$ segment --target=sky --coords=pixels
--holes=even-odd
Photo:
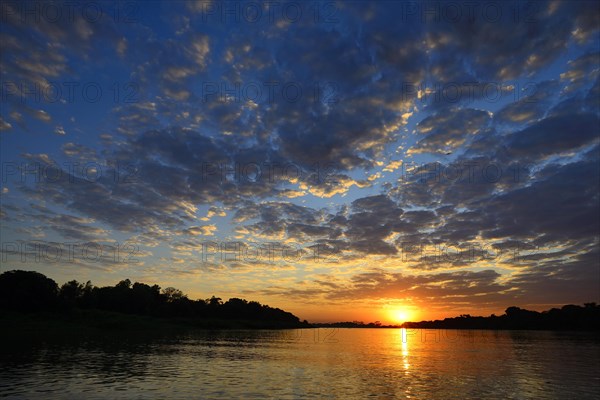
[[[74,279],[103,287],[124,279],[180,289],[191,298],[239,297],[282,308],[310,321],[379,321],[391,323],[456,316],[501,314],[509,305],[538,310],[600,300],[600,73],[600,7],[593,1],[478,2],[324,1],[17,2],[2,1],[0,18],[1,272],[14,269],[36,270],[61,283]]]

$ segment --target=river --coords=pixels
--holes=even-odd
[[[239,330],[203,331],[174,335],[128,334],[126,338],[116,333],[94,336],[42,339],[2,340],[0,365],[0,397],[30,399],[301,399],[309,398],[364,399],[600,399],[600,342],[596,334],[578,332],[368,329],[318,329],[295,330]]]

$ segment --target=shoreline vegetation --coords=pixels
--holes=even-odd
[[[487,317],[479,316],[473,316],[466,314],[441,320],[435,320],[415,322],[408,322],[398,325],[383,325],[377,321],[367,324],[361,321],[311,324],[315,327],[371,328],[396,328],[419,329],[466,329],[489,330],[551,330],[574,331],[591,331],[600,330],[600,306],[595,303],[584,303],[584,306],[572,305],[565,305],[560,308],[553,308],[549,310],[540,312],[528,310],[513,306],[507,308],[504,315],[497,316],[493,314]]]
[[[122,280],[114,286],[96,287],[89,281],[85,284],[72,280],[59,287],[55,281],[38,272],[15,270],[0,274],[0,322],[4,326],[10,326],[12,331],[31,332],[41,330],[61,331],[65,328],[77,330],[167,330],[192,328],[197,329],[280,329],[310,327],[309,323],[288,312],[252,301],[236,298],[225,301],[215,296],[205,300],[191,300],[178,289],[171,287],[162,289],[157,285],[152,286],[138,282],[133,283],[128,279]]]
[[[582,306],[569,305],[540,312],[513,307],[507,308],[504,315],[486,317],[465,315],[433,321],[407,322],[400,325],[383,325],[379,321],[368,323],[358,321],[327,323],[311,323],[283,310],[243,299],[233,298],[226,301],[214,296],[205,300],[191,300],[179,290],[171,287],[162,289],[157,285],[150,286],[143,283],[122,280],[114,286],[100,287],[93,286],[89,281],[85,284],[72,280],[59,287],[56,282],[40,273],[32,271],[13,270],[0,274],[0,322],[3,326],[2,335],[40,334],[45,335],[73,333],[74,334],[115,331],[156,332],[168,332],[192,329],[282,329],[305,328],[390,328],[520,330],[600,330],[600,306],[595,303],[586,303]]]

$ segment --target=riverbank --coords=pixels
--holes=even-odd
[[[277,321],[237,320],[188,318],[165,318],[121,313],[99,310],[85,310],[75,309],[62,312],[41,312],[23,313],[11,311],[0,311],[0,336],[41,335],[57,335],[110,332],[175,332],[198,329],[277,329],[306,328],[311,326],[306,324],[293,324]]]

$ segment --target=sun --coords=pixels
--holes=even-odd
[[[411,313],[405,309],[397,308],[399,309],[393,309],[389,310],[389,317],[392,322],[400,324],[409,321],[411,317]]]

